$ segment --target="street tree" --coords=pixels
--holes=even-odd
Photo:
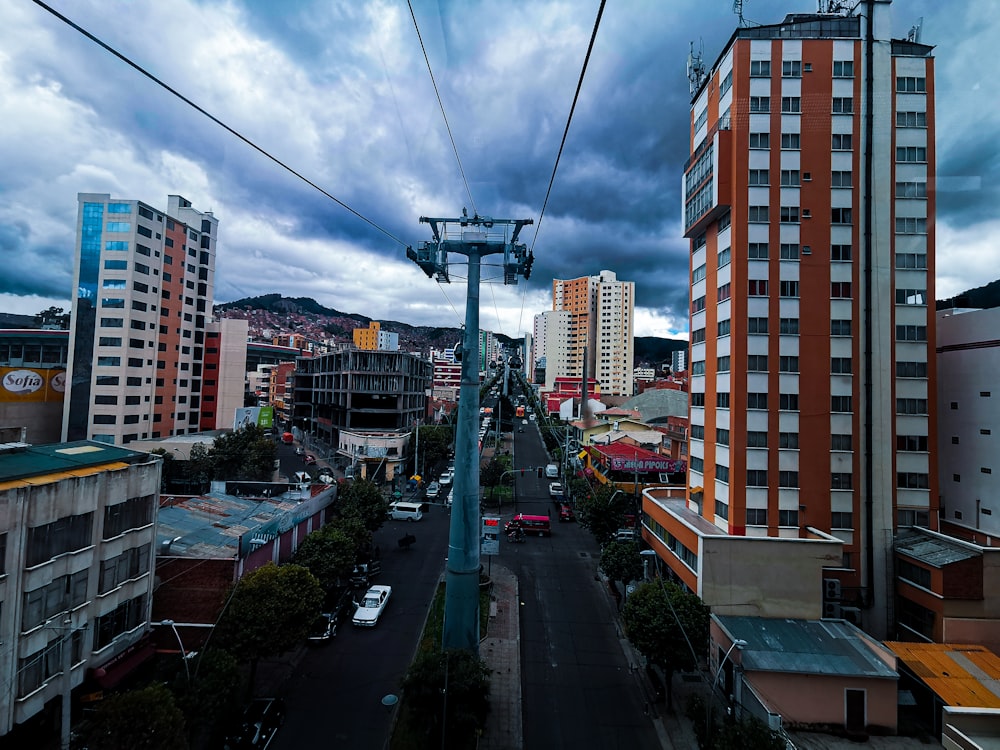
[[[661,580],[640,584],[625,602],[622,615],[626,635],[633,646],[651,662],[663,669],[666,675],[668,708],[672,706],[672,678],[675,671],[692,671],[707,654],[709,623],[709,610],[696,595],[688,593],[672,582],[665,582]]]
[[[212,457],[213,478],[228,481],[269,481],[273,478],[276,449],[273,441],[266,437],[261,429],[253,424],[217,437],[210,452]]]
[[[198,653],[187,670],[179,668],[172,686],[179,707],[183,711],[192,746],[205,746],[211,730],[218,724],[219,718],[231,715],[238,709],[241,697],[239,689],[239,666],[235,656],[219,648],[210,648]]]
[[[451,425],[422,425],[418,428],[419,434],[421,467],[415,467],[416,470],[421,468],[428,473],[432,473],[435,467],[447,461],[450,454],[454,431]]]
[[[329,524],[307,535],[295,553],[292,562],[305,567],[319,580],[325,591],[329,592],[338,586],[350,573],[357,556],[358,546],[351,534],[334,524]]]
[[[615,491],[612,485],[599,485],[586,494],[576,500],[576,514],[580,524],[589,530],[599,544],[603,545],[612,539],[616,531],[624,525],[627,504],[629,500],[623,493]]]
[[[356,480],[342,488],[339,497],[339,504],[341,516],[355,516],[359,518],[366,529],[373,533],[383,525],[388,515],[388,502],[382,495],[377,485],[369,480]]]
[[[138,750],[185,750],[189,747],[183,714],[176,704],[173,694],[162,684],[156,683],[144,688],[113,695],[102,701],[91,722],[87,734],[87,747],[93,750],[118,750],[122,748],[134,748]]]
[[[419,725],[417,729],[426,733],[427,740],[426,747],[473,748],[477,746],[476,733],[485,721],[489,706],[489,668],[479,657],[465,650],[455,649],[444,651],[426,651],[419,654],[405,675],[402,682],[408,716]],[[448,736],[441,737],[445,726]],[[447,715],[442,722],[443,713],[446,709]]]
[[[632,541],[610,541],[602,550],[599,565],[600,569],[613,583],[619,581],[625,586],[630,581],[637,580],[642,577],[643,571],[642,557],[639,553],[638,544]]]
[[[303,566],[291,564],[279,566],[269,563],[244,575],[236,585],[218,626],[221,645],[242,661],[248,661],[251,667],[250,686],[251,691],[255,680],[257,663],[262,658],[282,653],[294,647],[306,637],[312,624],[321,612],[324,592],[319,580]]]

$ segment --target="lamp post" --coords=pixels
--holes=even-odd
[[[179,645],[188,683],[190,685],[191,681],[191,677],[189,665],[189,658],[195,655],[197,652],[186,652],[178,630],[174,621],[170,619],[164,619],[160,624],[171,628],[177,640]]]
[[[715,690],[723,669],[733,650],[737,648],[742,648],[749,644],[744,639],[734,639],[732,643],[720,661],[714,676],[706,705],[706,739],[711,733],[711,725],[712,703],[714,699]]]

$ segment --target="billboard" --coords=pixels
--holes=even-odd
[[[0,402],[13,403],[36,402],[62,402],[64,397],[66,378],[65,370],[61,369],[20,368],[0,367]]]
[[[271,429],[273,425],[273,407],[241,407],[236,410],[233,427],[234,431],[252,424],[262,429]]]
[[[499,554],[500,517],[496,516],[482,516],[481,549],[481,555],[495,555]]]

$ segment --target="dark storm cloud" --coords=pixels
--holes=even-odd
[[[33,239],[30,227],[27,222],[0,223],[0,255],[4,260],[3,271],[0,275],[0,294],[22,295],[60,298],[67,296],[72,284],[72,268],[68,269],[63,261],[67,247],[39,243]]]

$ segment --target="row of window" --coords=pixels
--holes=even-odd
[[[801,208],[797,206],[780,206],[778,219],[780,223],[800,223],[801,219],[811,218],[811,210]],[[748,223],[768,223],[770,218],[768,205],[750,205],[748,209]],[[831,212],[831,223],[835,225],[852,225],[852,209],[847,207],[832,207]],[[900,222],[897,218],[897,227]]]
[[[807,72],[811,72],[811,63],[804,63],[800,60],[781,60],[781,67],[782,71],[781,78],[801,78],[803,69]],[[854,60],[834,60],[833,65],[833,78],[854,78]],[[750,76],[754,78],[771,77],[771,60],[750,60]],[[728,77],[731,85],[731,71]],[[724,89],[720,94],[725,93]]]
[[[897,435],[896,444],[897,451],[926,453],[928,449],[928,439],[926,435]],[[764,431],[747,430],[747,448],[767,448],[769,443],[769,433]],[[831,436],[830,451],[853,451],[852,435],[833,433]],[[799,434],[795,432],[779,432],[778,448],[782,449],[799,450]],[[716,444],[730,446],[730,430],[717,428],[716,433]],[[691,438],[704,440],[704,425],[694,424],[691,427]],[[691,467],[698,471],[703,471],[701,458],[691,456]],[[696,459],[700,464],[695,464]]]
[[[780,100],[780,111],[785,114],[802,114],[802,99],[798,96],[782,96]],[[832,97],[830,114],[853,114],[853,97]],[[749,112],[754,113],[769,113],[771,108],[771,96],[749,96]]]

